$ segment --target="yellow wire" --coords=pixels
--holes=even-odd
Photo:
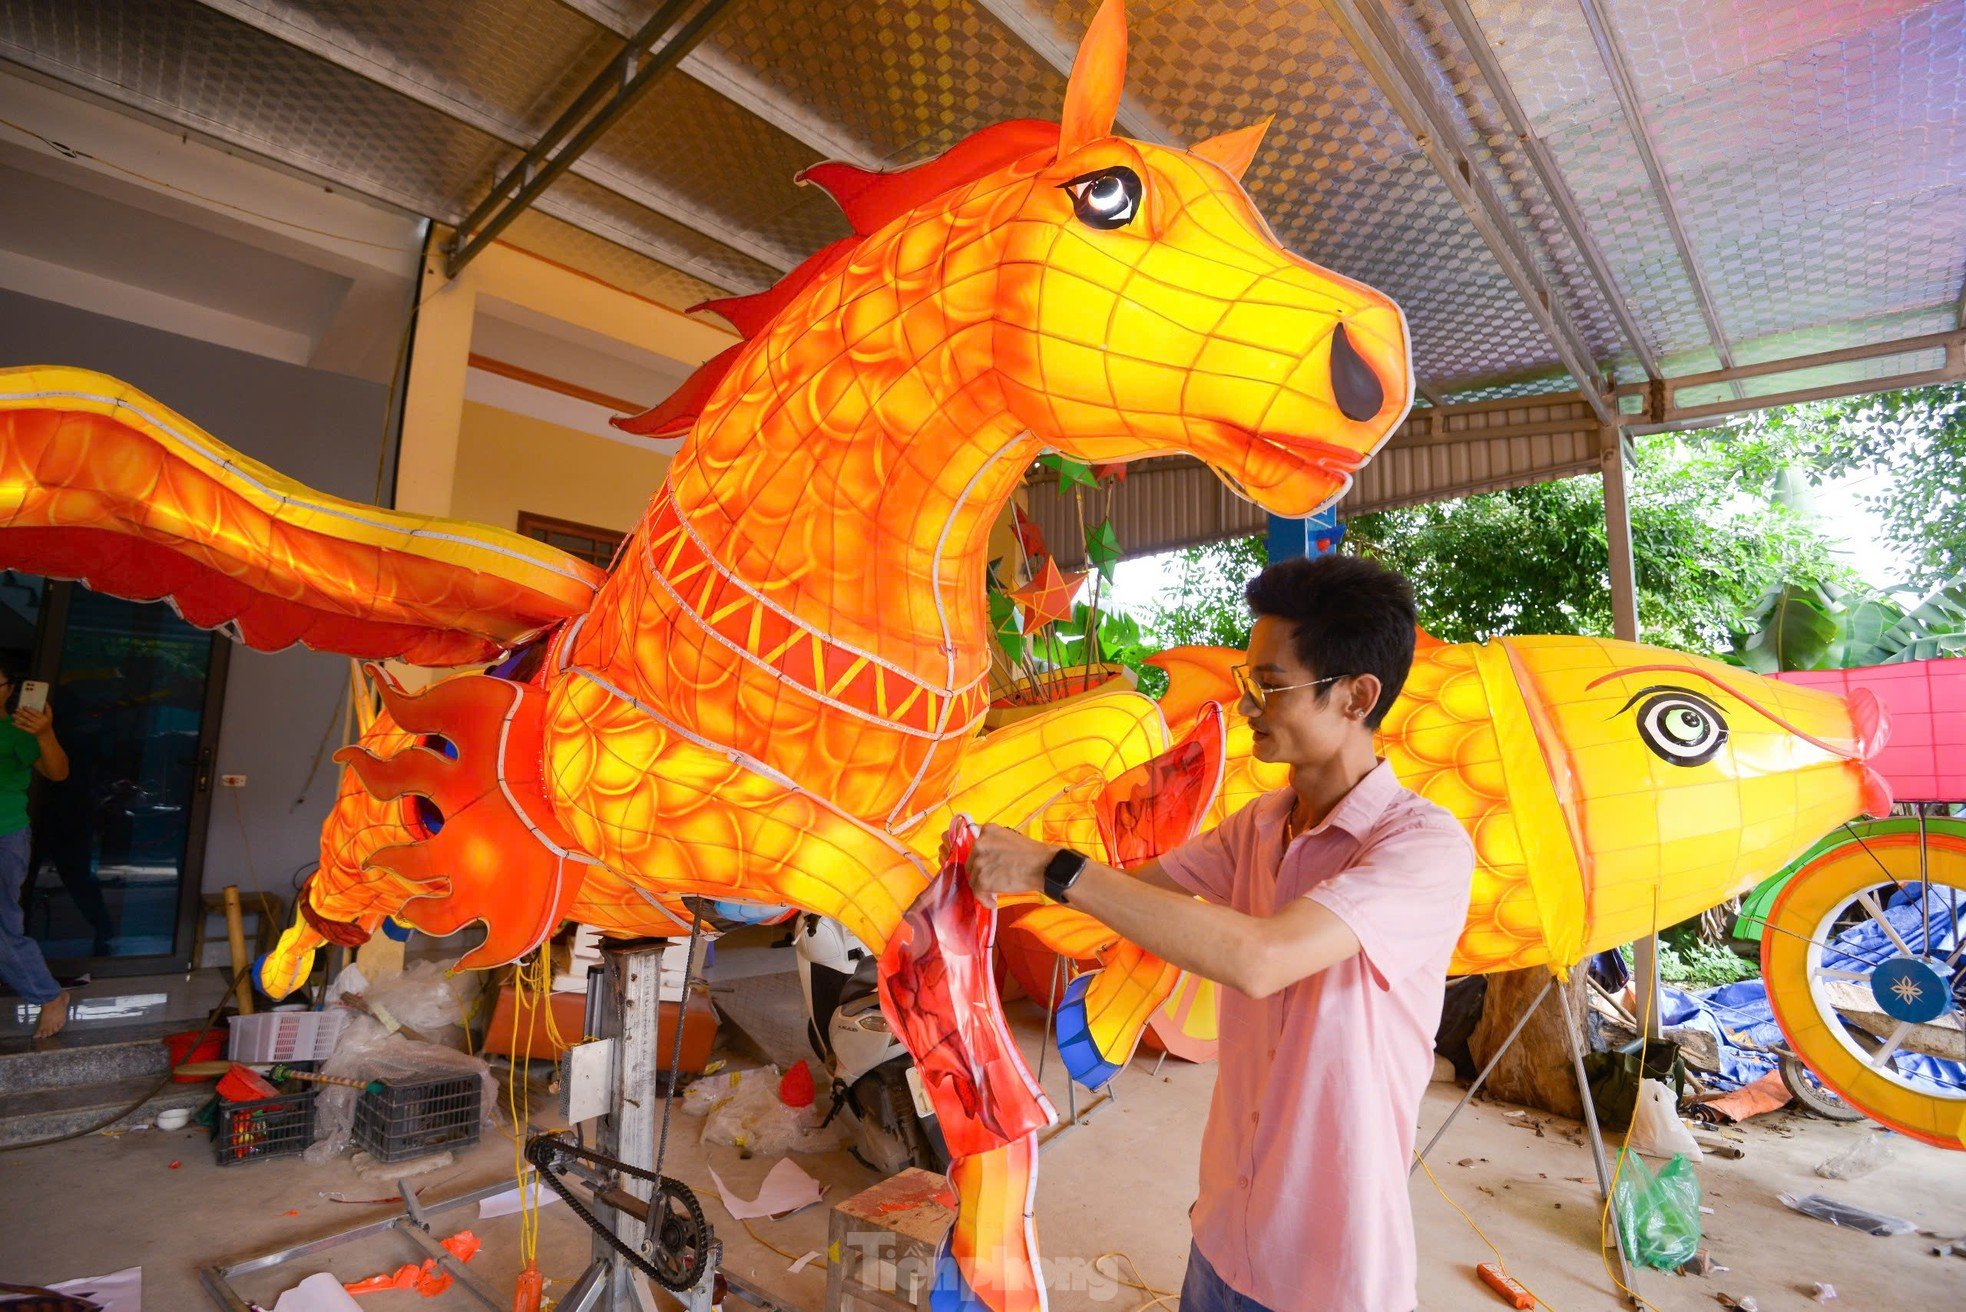
[[[1095,1257],[1092,1262],[1093,1269],[1120,1285],[1142,1291],[1153,1296],[1131,1309],[1131,1312],[1143,1312],[1147,1309],[1158,1306],[1170,1312],[1178,1312],[1178,1292],[1162,1291],[1146,1283],[1130,1254],[1113,1249]],[[1120,1274],[1117,1265],[1111,1273],[1104,1270],[1098,1265],[1108,1259],[1124,1262],[1133,1275],[1132,1280]]]
[[[1502,1252],[1465,1210],[1449,1196],[1424,1159],[1416,1151],[1415,1160],[1441,1197],[1467,1224],[1495,1256],[1498,1269],[1506,1276],[1522,1287],[1538,1304],[1552,1312],[1558,1312],[1553,1306],[1520,1278],[1509,1271],[1507,1261]]]
[[[1636,1124],[1636,1102],[1633,1115],[1629,1123],[1611,1174],[1611,1185],[1600,1212],[1600,1260],[1608,1277],[1619,1290],[1640,1307],[1655,1312],[1662,1312],[1659,1308],[1623,1282],[1605,1251],[1609,1228],[1611,1211],[1622,1166],[1630,1152],[1629,1143]],[[1647,988],[1640,1021],[1639,1092],[1642,1096],[1645,1076],[1645,1059],[1656,996],[1653,989]],[[1652,932],[1656,937],[1658,922],[1658,889],[1655,881]],[[1590,1097],[1587,1089],[1583,1096]]]

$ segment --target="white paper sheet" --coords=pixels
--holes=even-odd
[[[479,1204],[479,1219],[484,1220],[518,1213],[527,1205],[526,1188],[516,1186],[511,1189],[481,1200]],[[558,1193],[542,1184],[536,1187],[537,1205],[542,1207],[564,1201]]]
[[[797,1274],[815,1261],[820,1259],[822,1255],[817,1250],[809,1250],[792,1264],[788,1269],[788,1273]]]
[[[316,1273],[282,1294],[273,1307],[272,1312],[362,1312],[362,1305],[351,1296],[336,1277],[328,1273]]]
[[[105,1312],[141,1312],[141,1266],[136,1266],[100,1277],[72,1280],[47,1287],[58,1293],[86,1296],[102,1306]]]
[[[819,1201],[823,1191],[820,1185],[788,1157],[780,1160],[767,1175],[756,1198],[748,1203],[738,1199],[713,1169],[711,1173],[724,1205],[733,1218],[740,1220],[784,1215]]]

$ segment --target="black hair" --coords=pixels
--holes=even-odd
[[[9,651],[0,651],[0,676],[4,676],[7,681],[17,685],[25,679],[28,665],[26,654]]]
[[[1377,729],[1396,700],[1409,673],[1415,647],[1417,617],[1411,586],[1403,576],[1371,560],[1356,556],[1330,555],[1313,558],[1294,558],[1270,565],[1246,585],[1245,598],[1253,614],[1288,621],[1293,627],[1293,648],[1299,661],[1316,677],[1374,674],[1381,683],[1380,697],[1364,720],[1367,727]],[[1313,690],[1319,702],[1329,694],[1330,684]]]

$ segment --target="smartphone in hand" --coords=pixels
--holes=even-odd
[[[49,690],[49,682],[37,680],[27,680],[22,682],[18,702],[18,709],[40,712],[46,710]]]

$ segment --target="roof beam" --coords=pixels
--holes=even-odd
[[[1733,414],[1810,401],[1864,395],[1875,392],[1966,380],[1966,328],[1838,349],[1758,363],[1732,366],[1664,380],[1663,385],[1635,384],[1618,387],[1617,396],[1642,396],[1650,400],[1655,389],[1661,396],[1655,414],[1624,416],[1628,431],[1640,434],[1703,426]],[[1945,357],[1937,368],[1919,371],[1903,371],[1889,376],[1746,397],[1738,384],[1743,380],[1933,351],[1942,351]],[[1733,385],[1737,400],[1680,407],[1676,397],[1681,390],[1721,384]]]
[[[468,90],[428,76],[411,76],[399,67],[374,58],[342,42],[315,15],[299,10],[285,0],[198,0],[203,5],[421,105],[525,153],[534,144],[527,131]],[[568,172],[781,272],[793,268],[801,257],[734,227],[726,216],[708,214],[670,191],[635,180],[586,158],[571,162]],[[731,285],[730,277],[704,265],[696,254],[666,243],[652,243],[670,252],[662,261],[730,291],[751,290]]]
[[[1077,43],[1069,38],[1049,19],[1033,11],[1020,0],[975,0],[976,5],[990,15],[1009,34],[1062,76],[1069,78],[1076,55]],[[1122,96],[1115,122],[1128,136],[1157,145],[1178,147],[1180,143],[1174,134],[1129,92]]]
[[[1536,261],[1480,165],[1466,154],[1417,57],[1393,24],[1370,0],[1321,0],[1372,77],[1478,231],[1602,423],[1616,425],[1621,419],[1605,396],[1607,385],[1590,351]]]
[[[1733,368],[1731,348],[1700,265],[1683,224],[1675,194],[1654,149],[1625,51],[1599,0],[1578,0],[1633,136],[1635,146],[1659,202],[1717,356],[1723,368]]]
[[[1534,129],[1466,0],[1441,0],[1453,24],[1501,108],[1557,214],[1648,378],[1661,378],[1661,369],[1602,251],[1583,220],[1579,206],[1550,150]]]
[[[754,72],[713,49],[700,46],[686,54],[676,70],[795,139],[822,157],[876,170],[889,166],[882,152],[832,123],[788,103],[782,91],[761,81]],[[633,20],[616,11],[606,0],[556,0],[561,6],[620,36],[631,36],[635,29]]]
[[[487,195],[459,226],[446,248],[446,274],[453,278],[529,206],[645,94],[704,34],[730,0],[664,0],[652,16],[580,93],[526,154],[496,181]]]

